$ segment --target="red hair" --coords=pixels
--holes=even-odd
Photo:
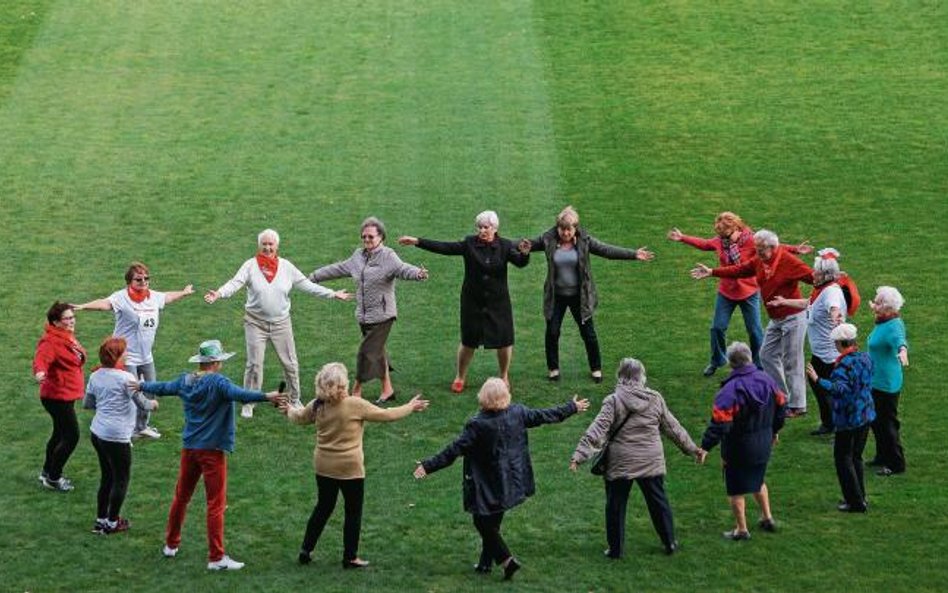
[[[127,345],[125,338],[111,336],[103,341],[99,349],[99,357],[101,365],[106,368],[115,368],[118,362],[126,352]]]

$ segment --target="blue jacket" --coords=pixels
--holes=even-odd
[[[819,383],[832,397],[833,422],[836,430],[847,430],[862,427],[873,421],[876,416],[871,391],[873,363],[869,355],[862,352],[854,351],[839,358],[829,379],[820,379]]]
[[[711,420],[703,436],[701,447],[708,451],[720,441],[722,458],[728,466],[743,467],[758,465],[769,461],[774,436],[783,428],[786,398],[772,378],[751,363],[736,369],[722,382],[722,386],[714,401]]]
[[[505,511],[518,505],[536,491],[526,429],[546,424],[560,422],[577,412],[576,404],[569,402],[558,407],[546,409],[531,409],[516,403],[501,411],[482,411],[468,421],[459,437],[438,454],[422,462],[425,472],[431,473],[448,466],[459,456],[463,456],[463,500],[465,510],[475,515],[489,515]]]
[[[190,449],[221,450],[232,453],[235,442],[235,428],[234,401],[247,402],[267,401],[263,392],[243,389],[235,385],[227,378],[217,373],[182,373],[176,380],[168,382],[143,382],[140,387],[142,391],[160,396],[176,395],[182,399],[185,419],[185,426],[182,434],[183,448]]]

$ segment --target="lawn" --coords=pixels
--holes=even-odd
[[[351,254],[362,218],[375,214],[388,224],[390,246],[403,234],[448,240],[469,234],[478,211],[496,209],[504,237],[534,236],[551,225],[561,207],[573,203],[589,231],[608,243],[655,250],[654,262],[593,262],[601,302],[596,317],[607,376],[623,356],[636,356],[694,438],[701,436],[718,382],[702,378],[715,284],[690,280],[687,269],[712,257],[664,239],[668,228],[710,237],[714,215],[728,209],[790,241],[836,247],[867,300],[879,284],[897,285],[905,296],[911,356],[901,408],[909,473],[890,479],[868,476],[869,515],[840,515],[830,446],[810,436],[815,414],[788,424],[767,476],[780,532],[735,545],[720,538],[730,521],[717,460],[698,468],[668,445],[668,486],[682,552],[665,557],[638,494],[630,502],[627,558],[612,564],[603,559],[602,484],[586,471],[568,473],[569,454],[611,386],[590,383],[576,326],[566,321],[561,346],[563,382],[548,384],[543,359],[542,258],[510,274],[517,333],[512,378],[515,399],[533,406],[556,405],[578,392],[594,401],[589,414],[530,434],[539,493],[505,519],[506,538],[525,566],[510,587],[526,591],[798,591],[845,587],[862,591],[943,591],[947,495],[942,445],[948,438],[937,353],[944,352],[948,223],[948,4],[935,2],[518,2],[243,2],[10,0],[0,5],[0,232],[13,253],[0,261],[0,390],[0,440],[6,451],[0,497],[2,588],[11,591],[288,591],[457,591],[499,586],[499,576],[475,578],[478,539],[460,503],[460,463],[420,483],[410,477],[415,460],[439,451],[477,408],[472,392],[451,395],[461,261],[397,246],[402,259],[429,267],[430,281],[399,285],[399,318],[389,342],[400,397],[420,391],[433,401],[426,414],[366,429],[366,505],[360,554],[373,563],[367,571],[341,571],[341,516],[333,517],[309,567],[294,561],[314,496],[312,430],[290,425],[270,409],[239,423],[236,450],[230,459],[227,553],[249,564],[238,574],[208,574],[201,493],[192,503],[179,558],[161,558],[163,529],[175,482],[182,421],[180,404],[168,399],[153,418],[164,438],[134,446],[133,479],[124,510],[133,530],[110,538],[92,536],[98,468],[88,437],[89,412],[80,412],[81,443],[66,469],[78,487],[66,496],[41,490],[36,480],[49,427],[29,367],[47,307],[56,299],[82,303],[120,289],[129,261],[146,261],[156,290],[217,289],[253,254],[257,232],[271,226],[282,234],[281,254],[306,272]],[[184,370],[199,341],[214,337],[238,353],[224,372],[239,383],[243,362],[242,294],[210,306],[193,296],[165,310],[154,354],[161,379]],[[322,363],[338,359],[353,368],[359,337],[351,305],[296,294],[292,310],[305,393]],[[112,328],[110,315],[81,311],[76,333],[91,353]],[[493,354],[480,352],[470,374],[474,384],[495,372]],[[267,388],[280,381],[273,351],[267,356]],[[866,306],[854,319],[864,338],[873,321]],[[746,338],[737,317],[729,337]]]

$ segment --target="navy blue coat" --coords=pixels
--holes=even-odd
[[[503,411],[482,411],[468,421],[459,437],[438,454],[423,461],[422,465],[429,474],[451,465],[457,457],[463,456],[463,501],[465,511],[478,515],[495,514],[513,508],[535,492],[535,484],[529,450],[527,429],[545,424],[561,422],[577,412],[576,404],[569,402],[563,405],[546,409],[531,409],[519,404],[513,404]]]

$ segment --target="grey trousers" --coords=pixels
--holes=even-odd
[[[277,322],[268,322],[245,312],[244,321],[247,357],[243,384],[246,389],[262,390],[265,348],[268,342],[272,345],[283,368],[284,376],[288,386],[289,394],[292,403],[298,403],[300,399],[299,369],[291,320],[289,316]]]
[[[804,344],[806,333],[806,316],[805,311],[779,319],[771,319],[767,324],[760,354],[760,358],[763,370],[775,380],[780,388],[788,395],[788,408],[806,409],[806,389],[804,355]]]
[[[154,363],[149,363],[142,365],[126,365],[125,370],[133,375],[140,380],[147,381],[156,381],[156,369]],[[135,433],[145,429],[149,425],[151,410],[144,410],[137,408],[136,418]],[[150,399],[155,399],[154,395],[145,393],[144,395]]]

